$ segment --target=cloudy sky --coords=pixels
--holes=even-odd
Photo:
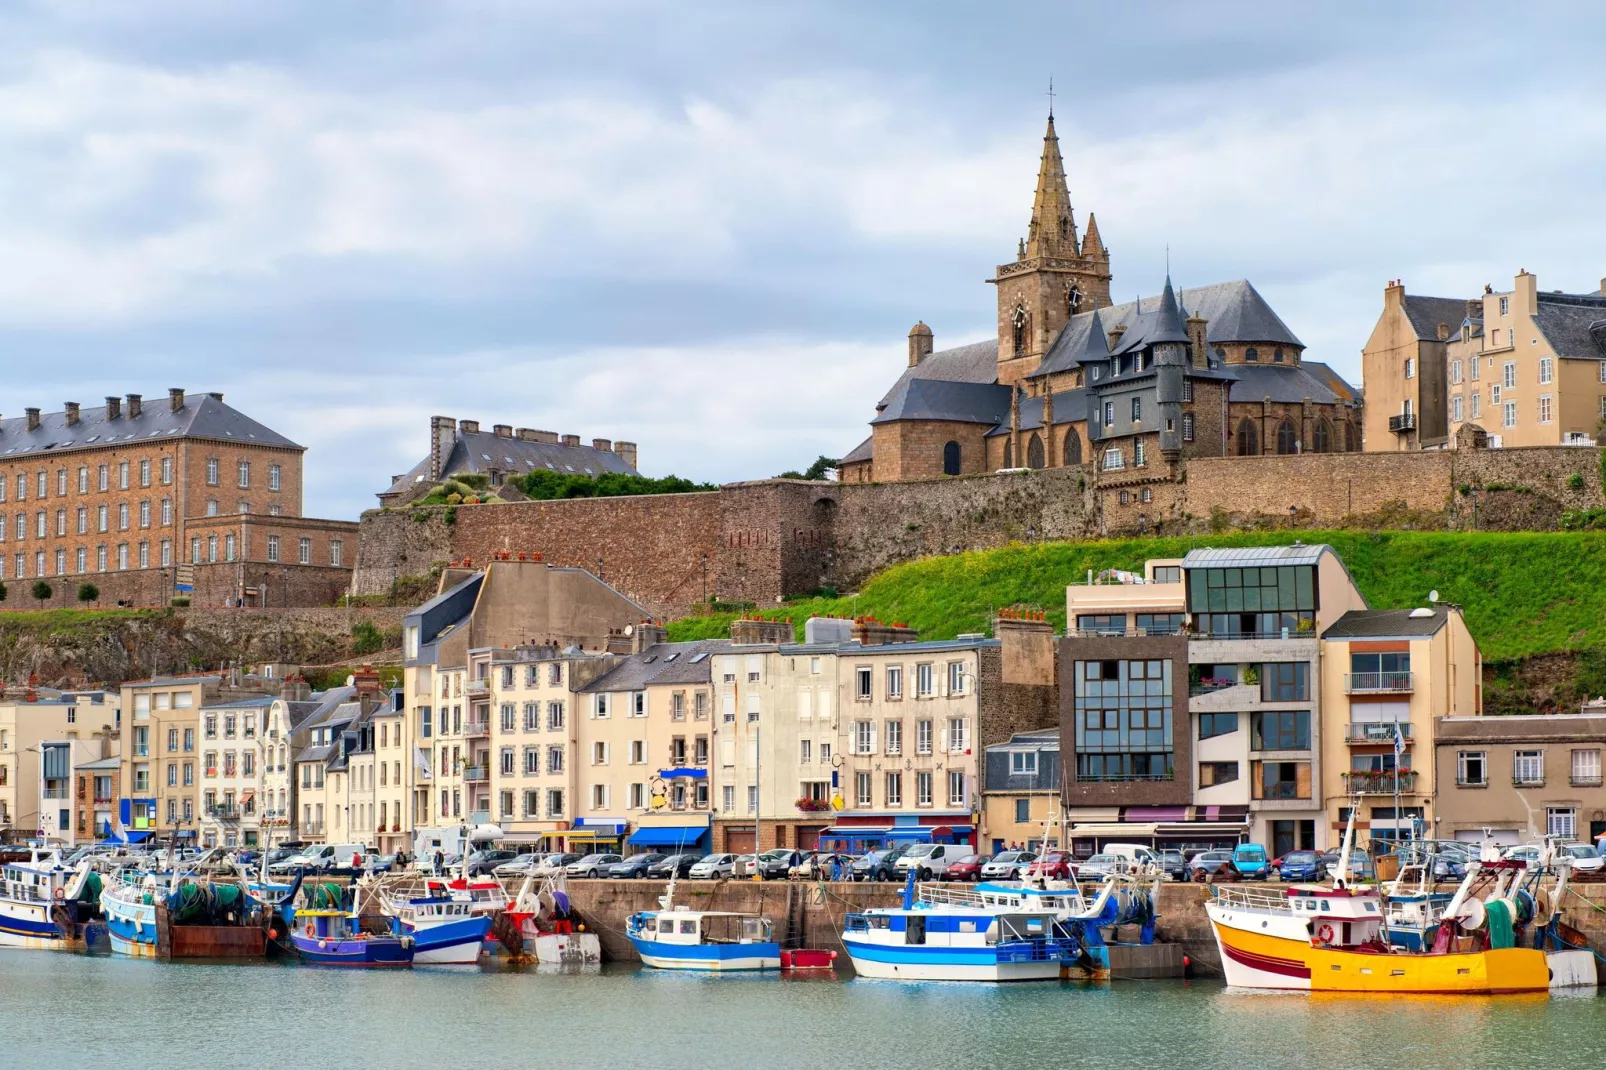
[[[1117,297],[1158,290],[1168,246],[1179,286],[1249,276],[1319,358],[1353,378],[1387,278],[1403,277],[1412,292],[1467,295],[1529,268],[1546,288],[1596,289],[1606,268],[1606,216],[1598,210],[1606,159],[1606,32],[1588,7],[1519,11],[1508,4],[1031,4],[807,2],[658,3],[449,0],[9,0],[0,12],[0,350],[7,371],[0,412],[176,387],[223,390],[235,405],[307,445],[307,511],[350,518],[425,452],[428,416],[441,414],[639,442],[643,471],[720,481],[768,475],[856,445],[875,399],[902,367],[908,326],[924,318],[942,346],[984,337],[993,325],[992,266],[1010,257],[1028,217],[1050,77],[1079,222],[1093,209],[1112,251]]]

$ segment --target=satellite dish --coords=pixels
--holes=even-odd
[[[1429,599],[1430,603],[1436,603],[1439,599],[1439,593],[1436,589],[1429,592]]]
[[[622,631],[625,636],[630,636],[633,634],[634,626],[627,624]]]

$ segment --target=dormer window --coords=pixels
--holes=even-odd
[[[1254,347],[1250,347],[1245,350],[1245,358],[1246,362],[1258,362],[1258,350]]]
[[[1280,347],[1276,347],[1274,351],[1273,359],[1274,363],[1284,363],[1284,350]]]

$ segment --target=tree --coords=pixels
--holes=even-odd
[[[39,580],[32,586],[31,591],[34,598],[42,603],[51,598],[53,594],[53,589],[49,583],[43,580]]]
[[[839,459],[834,459],[821,455],[804,471],[789,470],[779,474],[776,478],[804,479],[818,481],[827,479],[829,473],[838,469],[840,465]]]
[[[77,597],[80,602],[88,603],[98,601],[100,594],[98,587],[95,584],[86,582],[81,584],[78,588],[77,593]]]

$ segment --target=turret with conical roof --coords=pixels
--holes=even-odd
[[[998,286],[998,382],[1012,385],[1030,376],[1073,315],[1110,305],[1108,256],[1095,228],[1090,227],[1087,241],[1079,240],[1054,118],[1050,112],[1043,140],[1037,184],[1027,233],[1014,260],[1000,266],[991,282]]]

